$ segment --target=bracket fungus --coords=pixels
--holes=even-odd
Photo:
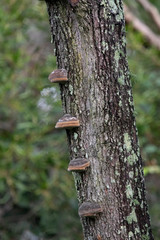
[[[79,1],[80,0],[68,0],[69,2],[73,7],[77,5]]]
[[[85,171],[86,169],[86,168],[90,166],[90,161],[86,159],[80,158],[75,159],[71,160],[68,167],[68,171]]]
[[[74,117],[69,114],[65,114],[62,118],[60,118],[55,127],[56,128],[72,128],[79,127],[80,125],[80,124],[79,120],[75,117]]]
[[[53,83],[66,83],[68,81],[67,72],[65,69],[56,69],[58,70],[54,70],[49,76],[48,79]]]
[[[95,217],[100,213],[102,213],[102,207],[100,206],[101,205],[95,202],[85,202],[79,207],[79,211],[78,212],[80,217]]]

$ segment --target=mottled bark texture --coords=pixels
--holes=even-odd
[[[145,196],[144,179],[135,123],[133,102],[126,53],[125,26],[122,4],[122,0],[80,0],[76,7],[72,7],[67,0],[56,1],[49,0],[47,4],[51,28],[51,32],[55,45],[58,67],[66,69],[68,72],[69,83],[61,86],[61,93],[64,113],[68,113],[79,118],[81,126],[79,128],[67,131],[71,159],[78,158],[86,158],[90,160],[90,166],[85,173],[74,173],[75,182],[80,206],[84,201],[94,201],[101,204],[104,212],[94,219],[90,218],[81,218],[85,240],[126,240],[130,239],[137,240],[149,240],[153,239],[150,227],[150,223]]]

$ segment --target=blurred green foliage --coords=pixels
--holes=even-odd
[[[129,64],[131,72],[131,77],[133,88],[134,99],[135,107],[135,111],[139,133],[142,150],[143,159],[148,162],[149,165],[151,161],[153,161],[158,164],[160,164],[160,140],[159,136],[160,116],[160,93],[160,54],[154,47],[148,46],[144,46],[145,41],[141,35],[133,30],[131,27],[128,27],[127,35],[128,39],[128,48],[129,46],[128,54]]]
[[[14,0],[1,0],[0,17],[0,74],[1,78],[0,97],[0,207],[0,239],[4,240],[19,239],[22,234],[25,230],[29,230],[43,239],[70,240],[77,240],[82,239],[82,232],[77,211],[77,202],[72,175],[66,171],[69,159],[68,154],[67,140],[64,132],[58,131],[54,129],[55,122],[62,114],[62,110],[58,86],[51,85],[48,80],[48,75],[56,66],[56,61],[52,53],[53,47],[50,43],[50,30],[46,8],[45,4],[36,0],[26,0],[22,1]],[[154,47],[149,45],[140,33],[136,32],[131,26],[127,26],[128,48],[128,54],[132,80],[137,122],[138,127],[143,158],[145,161],[145,174],[155,173],[159,174],[160,158],[159,140],[160,90],[160,54]],[[154,229],[155,239],[159,239],[158,237],[160,225],[156,224],[160,219],[158,213],[159,192],[154,191],[150,182],[149,189],[150,191],[149,196],[154,196],[156,199],[153,206],[150,204],[150,208],[154,225]],[[159,4],[158,1],[154,0],[154,4]],[[150,203],[152,202],[152,197],[149,198]]]
[[[138,130],[142,156],[144,165],[144,173],[146,177],[147,195],[148,200],[152,226],[154,236],[155,240],[160,240],[160,191],[159,187],[160,181],[160,52],[155,47],[150,45],[140,32],[135,31],[131,25],[127,25],[127,37],[128,57],[129,65],[131,73],[131,79],[133,87],[133,93],[135,109],[135,113]],[[137,1],[130,1],[126,0],[127,4],[135,15],[139,17],[141,21],[145,22],[154,32],[159,33],[158,29],[154,23],[150,15],[139,5]],[[153,0],[152,2],[160,11],[160,1]]]
[[[80,225],[77,213],[77,201],[72,176],[66,170],[68,165],[67,142],[65,133],[54,130],[55,123],[62,114],[61,104],[58,87],[51,85],[48,80],[48,75],[56,66],[55,57],[52,56],[52,52],[50,44],[50,30],[47,15],[46,7],[36,1],[29,0],[20,2],[17,0],[10,0],[7,2],[2,0],[0,11],[0,73],[1,77],[0,98],[0,188],[0,239],[4,240],[13,239],[18,239],[23,231],[27,229],[46,239],[50,239],[71,240],[76,232],[77,240],[82,238]]]
[[[142,153],[144,161],[148,164],[152,164],[151,163],[160,165],[160,140],[159,136],[160,116],[160,93],[160,52],[153,46],[151,46],[143,36],[142,34],[136,31],[129,25],[127,28],[128,52],[128,57],[131,74],[131,78],[133,87],[134,100],[135,104],[135,111],[139,133],[140,139],[140,144],[142,148]],[[135,15],[140,16],[140,20],[144,22],[145,19],[145,24],[149,26],[152,25],[158,32],[158,29],[151,18],[151,16],[147,13],[148,18],[143,16],[146,15],[145,10],[135,1],[127,1],[128,4],[133,11]],[[155,0],[154,0],[155,6],[160,10],[160,2]]]

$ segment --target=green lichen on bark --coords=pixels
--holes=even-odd
[[[142,235],[142,240],[150,240],[149,234],[145,235]]]
[[[133,222],[137,222],[137,217],[135,211],[135,209],[133,208],[131,213],[128,215],[126,221],[127,219],[128,224],[132,224]]]
[[[77,140],[78,138],[78,134],[76,133],[74,133],[74,139]]]
[[[131,142],[131,141],[130,137],[128,133],[124,133],[124,142],[125,146],[124,146],[129,153],[132,149]]]
[[[135,153],[132,153],[134,154],[130,154],[127,158],[127,162],[128,160],[129,165],[131,165],[131,166],[137,162],[137,157]],[[129,146],[130,146],[130,145],[129,144]],[[130,149],[130,148],[129,147],[129,149]],[[138,174],[138,173],[137,172],[137,174]]]
[[[133,191],[131,184],[128,184],[126,187],[126,192],[127,198],[132,199],[133,197],[134,192]]]
[[[133,232],[130,231],[128,235],[129,235],[129,239],[133,239],[134,235]]]
[[[134,172],[132,171],[129,172],[129,177],[132,178],[133,178],[134,174]]]

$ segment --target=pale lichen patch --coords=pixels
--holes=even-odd
[[[120,176],[120,174],[119,170],[115,170],[115,174],[116,176]]]
[[[144,235],[142,235],[142,240],[149,240],[150,238],[148,234]]]
[[[131,141],[130,137],[128,133],[124,133],[124,141],[125,147],[127,151],[127,152],[131,151],[132,148]]]
[[[102,0],[100,4],[102,6],[107,6],[107,1],[106,0]]]
[[[129,216],[128,214],[126,221],[127,219],[128,224],[132,224],[133,222],[137,222],[137,218],[134,207],[132,211],[130,214]]]
[[[135,174],[136,178],[138,175],[138,169],[136,169]]]
[[[123,152],[123,148],[121,147],[119,147],[120,154],[121,153]],[[126,162],[126,158],[124,158],[124,162]]]
[[[125,85],[125,80],[124,76],[120,76],[118,79],[119,84],[121,85]]]
[[[134,199],[133,202],[135,206],[140,204],[138,200],[136,199]]]
[[[119,104],[119,106],[122,107],[122,101],[120,99]]]
[[[142,210],[143,208],[143,201],[142,201],[140,206],[141,208]]]
[[[118,230],[118,233],[121,234],[125,234],[127,230],[126,226],[122,226],[124,225],[120,226],[120,230]]]
[[[134,172],[132,171],[129,172],[129,177],[132,178],[133,178],[134,174]]]
[[[126,187],[126,195],[128,199],[132,199],[133,197],[133,190],[131,184],[128,184]]]
[[[115,179],[111,178],[111,183],[115,183]]]
[[[131,166],[135,163],[136,163],[137,158],[136,154],[132,154],[128,156],[127,159],[127,160],[130,166],[131,164]]]
[[[69,85],[69,91],[72,96],[73,93],[73,86],[71,85]]]
[[[72,150],[76,153],[77,153],[77,149],[75,148]]]
[[[110,0],[109,3],[110,8],[112,13],[116,14],[118,12],[118,8],[114,0]]]
[[[129,239],[133,237],[134,237],[134,236],[133,232],[130,231],[128,235],[129,237]]]
[[[106,114],[105,117],[105,122],[107,125],[109,118],[109,114]]]
[[[139,228],[135,228],[135,233],[140,233],[140,229]]]
[[[78,138],[78,134],[76,133],[74,133],[74,139],[77,140]]]
[[[104,41],[102,43],[102,52],[105,53],[105,51],[108,51],[108,43]]]
[[[115,56],[114,54],[115,64],[118,72],[119,61],[120,57],[119,50],[115,50]]]
[[[140,199],[142,198],[141,193],[141,191],[138,187],[138,195]],[[141,205],[143,203],[142,201]]]
[[[116,20],[117,22],[121,22],[123,18],[123,12],[121,11],[118,12],[120,13],[116,15]]]

